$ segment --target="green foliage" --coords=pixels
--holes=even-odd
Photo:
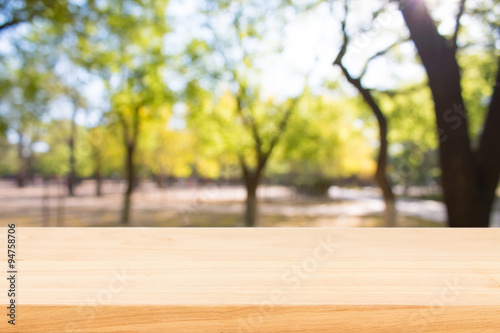
[[[61,23],[71,24],[74,13],[79,9],[77,5],[71,1],[59,0],[4,0],[0,5],[0,32],[8,28],[13,27],[21,23],[40,21],[60,22]]]
[[[3,118],[3,122],[7,122],[10,128],[21,133],[26,128],[39,121],[40,117],[48,111],[50,96],[51,83],[53,83],[53,77],[46,66],[34,55],[20,50],[16,56],[16,61],[20,60],[22,65],[16,65],[12,63],[13,59],[4,59],[4,66],[5,71],[0,75],[0,95],[1,105],[0,114]]]
[[[484,124],[484,120],[489,102],[491,96],[495,85],[497,65],[496,59],[489,54],[483,53],[461,53],[458,59],[463,70],[462,75],[462,82],[463,96],[466,107],[468,113],[469,129],[470,134],[473,139],[477,141]]]
[[[4,176],[13,175],[17,172],[17,152],[14,145],[8,142],[8,140],[4,137],[0,137],[0,176]]]
[[[282,37],[289,24],[290,13],[306,12],[321,5],[321,1],[273,1],[255,0],[229,1],[213,0],[201,1],[197,19],[189,22],[195,31],[180,54],[174,54],[165,37],[178,33],[181,38],[186,37],[172,26],[167,0],[84,1],[10,0],[0,4],[0,38],[14,50],[0,52],[0,175],[14,175],[19,162],[17,142],[8,142],[6,133],[17,133],[23,136],[23,149],[32,160],[33,171],[46,175],[64,175],[68,172],[70,120],[54,116],[54,100],[75,99],[82,112],[98,107],[103,118],[97,123],[76,126],[77,176],[92,177],[99,171],[105,178],[123,172],[125,149],[129,143],[137,146],[136,161],[143,175],[186,177],[235,177],[240,167],[240,158],[252,169],[259,164],[259,155],[272,150],[266,171],[268,177],[290,177],[296,183],[306,187],[311,185],[326,188],[332,179],[354,176],[371,177],[375,169],[378,132],[376,120],[361,100],[343,94],[343,82],[329,78],[328,89],[336,98],[306,86],[302,94],[293,98],[269,96],[262,89],[262,62],[266,57],[280,54],[284,46]],[[439,176],[436,153],[438,145],[431,94],[425,83],[404,82],[393,91],[380,92],[372,91],[388,120],[390,150],[389,173],[394,181],[403,184],[422,184]],[[469,116],[471,135],[476,141],[483,125],[486,106],[495,81],[496,59],[487,52],[482,53],[473,48],[459,52],[463,92]],[[83,93],[77,77],[90,77],[104,84],[104,103],[97,103]],[[497,1],[470,4],[474,15],[468,19],[486,18],[490,29],[498,27],[497,14],[486,10]],[[175,116],[185,122],[185,127],[173,128],[169,126],[175,106],[184,105],[186,113]],[[179,95],[170,89],[171,71],[176,73],[183,88]],[[396,63],[408,55],[398,48],[387,60]],[[45,142],[49,147],[48,152],[36,152],[31,149],[36,142]],[[473,30],[463,25],[460,40],[470,41]],[[494,50],[495,36],[485,39]],[[284,126],[283,121],[292,108],[292,113]],[[16,33],[6,34],[8,26]]]
[[[303,100],[299,109],[292,119],[284,139],[283,147],[274,160],[273,166],[281,162],[281,172],[296,174],[298,183],[310,183],[330,179],[350,176],[356,174],[365,177],[372,174],[375,166],[372,160],[373,149],[367,144],[361,118],[362,113],[355,101],[347,99],[343,100],[336,100],[323,96],[308,94]],[[360,124],[356,129],[355,123]]]

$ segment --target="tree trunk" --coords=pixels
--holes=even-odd
[[[489,220],[496,196],[496,190],[499,184],[500,172],[500,60],[499,58],[497,72],[496,83],[483,130],[478,150],[475,153],[476,161],[476,180],[482,205],[483,215],[478,217],[479,220],[484,220],[483,225],[489,225]]]
[[[394,196],[392,199],[384,196],[385,207],[384,222],[384,226],[387,227],[396,227],[397,225],[397,212],[395,204],[395,201]]]
[[[165,187],[165,175],[163,171],[159,171],[161,172],[155,177],[156,179],[158,188],[162,189],[163,188]]]
[[[64,226],[65,216],[65,188],[63,178],[58,176],[57,179],[57,190],[58,194],[57,203],[57,214],[56,219],[57,227],[62,227]]]
[[[396,227],[396,218],[395,197],[390,183],[387,177],[386,170],[388,152],[387,131],[388,133],[387,122],[384,116],[378,106],[375,107],[369,103],[377,119],[379,127],[379,139],[380,143],[379,154],[377,164],[377,169],[375,178],[382,191],[385,204],[385,213],[384,215],[385,227]],[[372,101],[374,103],[373,98]]]
[[[385,174],[385,171],[383,173],[377,171],[375,179],[380,188],[381,188],[385,205],[384,220],[384,227],[396,227],[396,217],[397,215],[395,205],[395,197],[389,182]],[[385,165],[382,167],[385,169]],[[376,168],[379,169],[379,166]]]
[[[247,193],[246,203],[245,218],[245,225],[248,227],[255,227],[258,223],[258,209],[257,194],[258,180],[254,177],[250,177],[245,181]]]
[[[26,182],[28,182],[31,184],[33,184],[34,179],[33,178],[33,173],[34,175],[33,168],[33,161],[34,155],[31,153],[30,154],[27,158],[26,156]],[[29,150],[31,152],[32,152],[31,146],[30,145]]]
[[[23,155],[23,147],[24,149],[23,142],[24,136],[22,133],[18,132],[19,137],[18,150],[18,171],[16,179],[17,185],[17,186],[21,188],[25,186],[26,184],[26,159]]]
[[[375,176],[375,180],[381,189],[382,190],[385,206],[385,210],[384,219],[386,227],[396,227],[396,220],[395,197],[393,193],[392,188],[386,173],[386,168],[388,156],[388,143],[387,139],[388,129],[387,121],[381,110],[369,90],[364,87],[361,83],[361,79],[352,77],[347,69],[341,64],[341,58],[338,58],[334,63],[339,65],[348,82],[355,86],[375,116],[376,117],[379,129],[379,140],[380,144],[377,162],[377,168]]]
[[[100,173],[99,173],[95,175],[96,179],[96,185],[95,192],[95,196],[99,197],[102,196],[102,178]]]
[[[102,184],[101,165],[101,158],[99,154],[96,154],[95,159],[95,180],[96,182],[95,195],[99,197],[102,196]]]
[[[74,190],[75,182],[75,166],[74,145],[74,141],[72,137],[69,141],[70,154],[69,161],[69,171],[67,177],[67,185],[68,195],[73,197],[74,196],[75,196]]]
[[[43,177],[42,180],[43,193],[42,196],[42,226],[47,227],[50,225],[50,181],[44,178]]]
[[[134,163],[135,143],[128,142],[126,149],[126,162],[125,160],[126,171],[125,169],[126,174],[127,188],[124,194],[124,198],[122,211],[121,222],[122,225],[130,225],[130,220],[131,198],[134,189],[135,181],[135,168]]]
[[[75,184],[75,176],[76,174],[75,167],[76,169],[75,151],[76,124],[75,120],[77,111],[77,107],[75,104],[71,122],[71,131],[69,141],[68,143],[70,152],[69,161],[69,171],[67,177],[67,188],[69,196],[75,196],[74,190]]]
[[[406,0],[401,3],[401,10],[427,74],[435,106],[436,121],[439,138],[439,155],[442,174],[441,179],[443,191],[443,198],[447,208],[449,227],[488,227],[500,170],[500,130],[498,125],[500,121],[500,91],[497,83],[495,87],[479,148],[476,153],[472,150],[468,133],[467,114],[465,109],[460,82],[460,71],[456,58],[456,47],[440,35],[422,0]]]

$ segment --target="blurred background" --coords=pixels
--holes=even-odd
[[[495,0],[316,1],[304,0],[248,0],[232,1],[205,0],[3,0],[0,5],[0,221],[20,226],[259,227],[471,227],[500,226],[498,178],[500,171],[500,89],[497,78],[499,47],[500,4]]]

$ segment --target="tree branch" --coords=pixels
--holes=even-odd
[[[398,40],[384,49],[379,51],[370,57],[366,62],[359,76],[359,78],[362,78],[366,73],[369,63],[376,58],[384,55],[392,49],[397,46],[401,43],[409,40],[409,38],[401,40]]]
[[[342,60],[346,53],[349,41],[349,38],[346,31],[346,20],[348,11],[347,0],[344,1],[345,10],[345,16],[341,24],[343,36],[343,43],[339,52],[333,64],[339,66],[347,80],[351,84],[356,88],[372,111],[375,116],[376,116],[379,128],[380,147],[377,162],[377,168],[375,178],[383,193],[384,199],[386,202],[386,209],[389,210],[389,206],[394,202],[394,195],[389,181],[386,175],[387,155],[388,157],[387,149],[388,145],[387,138],[387,122],[383,114],[378,105],[372,96],[369,90],[362,86],[361,81],[361,77],[355,78],[350,74],[347,68],[343,65]],[[390,214],[388,210],[386,214]],[[394,221],[390,221],[390,223],[394,223]]]
[[[345,14],[344,18],[341,23],[341,28],[343,36],[343,43],[339,52],[336,58],[332,64],[337,65],[342,66],[341,62],[347,51],[347,48],[350,40],[346,30],[347,20],[347,15],[348,9],[347,0],[344,3],[344,8]],[[398,40],[384,49],[379,51],[370,57],[366,62],[358,78],[361,79],[366,73],[369,63],[376,58],[384,55],[402,42],[410,40],[410,38],[406,38],[408,39]],[[376,18],[378,12],[373,16]]]
[[[335,65],[341,65],[341,62],[346,53],[349,40],[346,30],[347,19],[348,5],[347,0],[344,0],[344,8],[345,14],[344,18],[341,23],[341,28],[343,35],[343,43],[339,52],[336,58],[333,63]]]
[[[20,10],[12,12],[12,19],[0,25],[0,32],[3,30],[21,23],[29,22],[36,17],[43,17],[47,9],[52,7],[53,4],[57,2],[57,0],[54,0],[49,3],[45,3],[42,8],[38,7],[38,9],[28,7],[31,6],[36,6],[38,4],[30,5]],[[8,2],[5,2],[5,4],[2,4],[1,9],[3,11],[7,11],[9,6]],[[27,11],[23,17],[19,16],[22,11]],[[38,3],[39,6],[42,3]]]
[[[117,117],[122,126],[124,137],[124,141],[125,145],[128,145],[129,139],[129,131],[127,122],[125,118],[121,112],[117,112]]]
[[[243,111],[244,110],[241,89],[240,85],[240,92],[238,92],[236,97],[237,101],[237,112],[242,118],[245,123],[250,129],[252,133],[252,136],[254,140],[256,150],[258,154],[260,160],[262,153],[262,142],[258,128],[255,120],[252,114],[249,111],[249,115],[245,115]]]
[[[243,176],[246,183],[249,180],[250,176],[250,171],[247,165],[243,156],[244,155],[238,154],[238,159],[243,172]]]
[[[22,20],[18,18],[13,18],[13,19],[4,23],[0,25],[0,31],[18,24],[21,23],[28,21],[28,19],[24,20]]]
[[[465,8],[465,4],[466,0],[461,0],[460,3],[458,12],[456,18],[456,22],[454,34],[452,38],[452,46],[456,52],[457,46],[457,40],[459,31],[461,26],[460,24],[460,20],[464,12]]]
[[[289,120],[299,101],[304,94],[304,92],[299,96],[292,100],[292,104],[286,111],[278,127],[277,133],[272,139],[270,143],[269,147],[267,151],[263,153],[262,157],[262,161],[259,160],[259,164],[265,165],[268,159],[285,130]]]
[[[140,106],[136,106],[133,111],[133,136],[134,144],[139,134],[140,120],[140,113],[139,115]]]

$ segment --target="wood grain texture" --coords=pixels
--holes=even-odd
[[[17,228],[17,308],[16,326],[8,325],[5,305],[0,323],[0,332],[334,332],[338,331],[395,332],[500,332],[500,229],[186,229],[171,228],[157,229],[131,228]],[[8,280],[2,279],[0,285],[1,304],[8,305]],[[0,247],[6,249],[7,228],[0,228]],[[2,269],[7,272],[6,253],[4,249],[0,262]]]

